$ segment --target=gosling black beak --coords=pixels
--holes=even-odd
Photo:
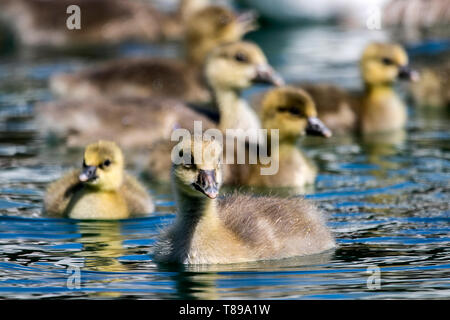
[[[96,173],[97,166],[85,166],[82,171],[80,175],[79,174],[79,179],[81,182],[85,182],[90,181],[96,178],[97,178]]]
[[[197,180],[194,184],[194,186],[197,190],[201,192],[207,196],[212,199],[214,199],[218,196],[219,190],[214,170],[199,170],[199,174]]]
[[[332,134],[331,130],[327,128],[325,124],[319,119],[316,117],[308,117],[307,121],[306,134],[309,135],[320,136],[328,138],[332,136]]]
[[[284,80],[283,79],[270,65],[266,64],[262,64],[257,66],[256,71],[256,76],[251,80],[255,83],[260,83],[271,84],[277,86],[281,86],[285,84]]]
[[[404,80],[411,81],[415,82],[419,80],[420,76],[418,72],[414,70],[413,70],[408,66],[403,66],[399,68],[398,77],[399,79]]]
[[[258,29],[258,26],[257,21],[258,15],[256,11],[250,10],[251,11],[246,11],[241,13],[237,16],[236,20],[242,27],[243,32],[246,33],[253,31]]]

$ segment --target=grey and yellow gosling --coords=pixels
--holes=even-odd
[[[419,81],[412,83],[410,88],[413,104],[419,107],[444,108],[450,108],[450,58],[446,58],[442,61],[438,60],[438,63],[431,66],[419,68],[421,76]]]
[[[299,139],[305,135],[314,135],[328,138],[333,134],[317,117],[317,113],[314,102],[310,96],[304,90],[293,87],[280,87],[269,90],[264,96],[262,102],[261,118],[264,129],[267,129],[268,137],[266,154],[270,156],[271,160],[270,164],[263,164],[258,157],[258,164],[235,164],[228,167],[230,171],[225,182],[229,184],[268,187],[289,187],[302,188],[309,184],[314,184],[317,174],[317,168],[303,153],[298,146]],[[261,175],[261,170],[270,167],[277,168],[276,174]],[[273,129],[278,130],[276,138],[271,136]],[[276,139],[276,148],[272,149],[272,139]],[[251,150],[247,146],[247,153]]]
[[[203,264],[224,264],[284,258],[318,253],[336,247],[331,231],[326,227],[323,215],[311,202],[301,198],[292,198],[260,197],[236,194],[218,198],[222,177],[220,162],[222,149],[218,141],[207,141],[197,138],[178,144],[178,154],[183,160],[172,167],[172,183],[177,205],[177,216],[174,224],[162,233],[154,249],[154,261],[162,263]]]
[[[414,81],[418,79],[418,73],[410,69],[408,65],[408,57],[405,51],[400,45],[384,43],[371,43],[365,49],[361,58],[360,67],[364,88],[363,92],[354,94],[332,85],[323,84],[315,85],[301,84],[300,86],[311,95],[316,104],[318,115],[333,132],[340,133],[345,133],[356,131],[363,134],[380,133],[402,130],[407,122],[407,109],[405,104],[394,90],[394,84],[400,79]]]
[[[236,136],[238,141],[243,142],[247,140],[254,141],[261,138],[261,124],[258,116],[241,95],[241,91],[251,86],[255,83],[266,83],[278,86],[283,84],[283,80],[268,63],[264,54],[258,46],[252,43],[241,41],[224,45],[214,50],[209,56],[205,68],[205,75],[213,93],[215,104],[219,111],[219,122],[214,125],[225,134],[227,129],[241,129]],[[162,141],[157,141],[150,149],[147,173],[155,179],[163,181],[169,181],[171,164],[169,160],[170,151],[174,145],[168,138],[163,138]],[[191,131],[193,121],[198,119],[185,118],[185,115],[179,115],[192,122],[190,126],[179,126]],[[202,122],[203,131],[210,128],[210,122]]]
[[[180,99],[184,101],[199,103],[209,102],[211,98],[210,93],[203,78],[202,67],[209,52],[220,45],[240,40],[244,34],[253,29],[253,17],[245,13],[238,15],[227,8],[216,6],[209,6],[197,12],[188,20],[185,37],[186,47],[186,61],[173,59],[149,57],[139,58],[125,58],[113,60],[96,67],[87,68],[78,72],[66,74],[57,74],[51,77],[50,86],[53,92],[58,96],[66,98],[89,99],[96,97],[112,96],[139,97],[166,97]]]
[[[201,121],[203,130],[210,128],[218,127],[223,130],[228,128],[257,129],[261,127],[260,121],[254,111],[241,96],[240,91],[258,82],[265,82],[275,84],[281,84],[282,80],[268,63],[266,57],[259,47],[251,43],[242,41],[224,45],[215,49],[208,58],[206,64],[206,77],[211,84],[212,90],[220,116],[219,123],[211,120],[206,116],[190,108],[185,104],[175,99],[141,98],[134,98],[128,97],[85,100],[77,100],[73,99],[36,105],[37,124],[44,136],[54,136],[65,139],[68,146],[83,146],[95,139],[108,139],[116,141],[123,147],[148,147],[159,141],[170,142],[170,137],[173,130],[178,127],[193,130],[195,120]],[[167,176],[171,167],[166,167]],[[164,157],[163,163],[168,162]]]
[[[83,167],[68,173],[58,180],[50,184],[46,192],[44,200],[44,209],[47,214],[52,215],[64,216],[75,219],[124,219],[133,215],[150,213],[154,210],[154,204],[143,186],[134,178],[124,172],[124,158],[121,150],[114,142],[106,141],[99,141],[87,146],[84,153]]]
[[[83,147],[94,139],[102,139],[115,141],[124,148],[131,148],[135,149],[152,147],[155,142],[162,140],[169,140],[172,132],[177,126],[193,130],[194,120],[201,121],[204,129],[213,128],[217,125],[207,117],[195,111],[182,102],[174,99],[141,98],[122,97],[118,98],[107,98],[88,100],[71,99],[37,104],[35,108],[37,125],[44,138],[57,141],[71,147]]]
[[[2,0],[0,4],[0,15],[3,20],[10,25],[21,44],[28,46],[67,48],[105,44],[116,44],[126,41],[152,42],[164,40],[179,40],[184,37],[186,21],[197,11],[209,5],[209,0],[182,0],[176,13],[164,13],[159,11],[146,1],[110,0]],[[66,26],[68,21],[74,23],[72,5],[79,6],[81,15],[79,29],[70,29]]]

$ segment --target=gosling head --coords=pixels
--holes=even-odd
[[[361,61],[361,71],[364,82],[369,85],[382,85],[384,84],[391,85],[399,79],[411,81],[417,81],[419,78],[419,74],[408,66],[408,57],[406,52],[400,45],[383,43],[372,43],[366,47],[363,53]]]
[[[189,51],[188,55],[191,62],[198,63],[203,63],[206,56],[212,49],[222,44],[240,40],[245,34],[256,29],[255,15],[249,12],[245,12],[237,15],[227,8],[218,6],[208,6],[197,11],[187,20],[186,36],[187,46]]]
[[[294,140],[306,134],[320,136],[328,138],[332,135],[331,131],[327,128],[323,122],[317,118],[317,113],[314,101],[308,93],[301,89],[287,86],[272,89],[265,95],[262,104],[263,105],[261,118],[265,129],[279,129],[280,139],[285,139]]]
[[[124,160],[122,152],[118,146],[114,142],[106,141],[98,141],[87,146],[84,155],[82,171],[79,176],[79,181],[91,186],[103,190],[115,190],[121,186],[123,179]]]
[[[249,87],[255,83],[266,83],[278,86],[284,84],[283,80],[268,63],[264,54],[258,46],[249,42],[240,41],[226,44],[215,49],[210,53],[205,66],[205,72],[207,80],[212,87],[219,90],[233,90],[238,91]]]
[[[188,141],[184,141],[177,145],[174,151],[177,156],[179,161],[174,161],[172,169],[172,177],[176,187],[181,192],[192,197],[201,197],[206,196],[212,200],[218,196],[220,187],[222,183],[222,175],[221,166],[222,148],[221,144],[213,140],[207,140],[199,136]]]

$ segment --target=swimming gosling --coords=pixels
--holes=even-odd
[[[71,171],[58,180],[49,185],[44,200],[44,208],[47,214],[65,216],[75,219],[125,219],[131,215],[148,213],[154,210],[153,202],[143,186],[134,178],[124,172],[124,158],[121,150],[114,142],[106,141],[99,141],[87,146],[84,153],[83,168]]]
[[[170,137],[174,128],[179,127],[192,130],[194,126],[194,121],[201,121],[203,130],[216,127],[222,130],[231,129],[261,129],[261,124],[257,115],[241,95],[241,91],[257,83],[263,82],[276,85],[282,82],[281,78],[268,63],[264,54],[258,46],[250,42],[238,41],[221,46],[215,49],[208,57],[205,64],[206,68],[205,75],[211,87],[220,116],[219,123],[210,120],[203,114],[194,110],[185,104],[175,99],[147,98],[148,99],[127,97],[84,100],[64,100],[57,102],[38,104],[35,109],[37,115],[36,120],[41,132],[45,135],[52,135],[66,139],[67,144],[71,146],[83,146],[94,138],[104,138],[116,141],[123,147],[146,147],[162,140],[166,143],[170,143]],[[161,159],[165,163],[170,162],[168,156]],[[166,172],[169,177],[170,166],[166,166]]]
[[[418,73],[410,69],[408,65],[408,55],[400,45],[387,43],[370,43],[363,52],[360,64],[361,73],[365,91],[357,93],[351,93],[333,85],[322,84],[314,85],[300,84],[301,88],[305,89],[312,97],[316,104],[319,117],[334,133],[345,133],[355,131],[365,134],[389,132],[404,129],[407,119],[407,109],[405,104],[394,90],[394,84],[400,79],[415,81],[419,78]]]
[[[204,141],[200,137],[177,144],[180,163],[172,166],[172,183],[178,210],[174,224],[162,233],[154,251],[154,261],[162,263],[204,264],[223,264],[282,258],[318,253],[332,248],[336,245],[332,235],[326,225],[322,213],[310,202],[301,198],[260,197],[235,194],[217,199],[222,180],[220,161],[222,149],[218,141]]]
[[[213,50],[208,57],[205,66],[205,75],[215,98],[215,104],[219,111],[219,122],[214,125],[225,134],[227,129],[241,129],[236,134],[237,140],[241,142],[248,141],[262,141],[261,124],[258,116],[241,95],[241,91],[257,83],[265,83],[278,86],[283,84],[283,80],[268,63],[264,54],[258,46],[250,42],[240,41],[221,46]],[[169,157],[170,151],[176,143],[170,142],[168,138],[164,138],[152,145],[150,153],[147,172],[155,179],[166,181],[170,180],[171,163]],[[194,120],[201,120],[190,118],[187,112],[179,116],[185,119],[184,123],[191,121],[191,126],[181,126],[181,128],[190,129]],[[203,130],[211,128],[210,123],[203,121],[202,126]]]
[[[220,45],[240,40],[244,34],[253,29],[253,17],[248,14],[237,15],[226,7],[209,6],[197,12],[188,20],[185,37],[186,47],[186,57],[185,61],[173,59],[149,57],[116,59],[95,67],[68,74],[57,74],[50,79],[50,86],[53,92],[61,97],[68,98],[89,99],[95,97],[113,96],[142,97],[168,97],[190,102],[202,103],[209,102],[211,98],[209,91],[202,77],[202,66],[209,52]]]
[[[177,12],[169,13],[159,11],[148,1],[98,0],[1,0],[0,4],[0,17],[11,26],[21,43],[28,46],[48,46],[60,48],[70,48],[80,46],[106,44],[116,44],[127,41],[151,42],[165,40],[179,40],[183,38],[185,31],[186,21],[197,11],[210,5],[209,0],[180,0]],[[80,7],[80,28],[77,28],[76,8],[70,6],[74,5]]]
[[[263,97],[261,117],[263,128],[267,129],[268,137],[266,154],[271,156],[270,164],[265,164],[258,158],[258,164],[236,164],[228,166],[231,171],[227,176],[230,180],[225,183],[237,185],[243,185],[267,187],[293,187],[300,188],[314,183],[317,175],[317,168],[302,152],[297,144],[299,139],[305,135],[314,135],[328,138],[333,134],[318,117],[314,102],[308,93],[301,89],[293,87],[286,86],[269,90]],[[261,174],[262,170],[266,170],[270,168],[278,169],[272,174]],[[278,130],[277,136],[272,137],[273,129]],[[247,145],[247,152],[249,153],[253,150]],[[274,148],[271,143],[275,141]]]

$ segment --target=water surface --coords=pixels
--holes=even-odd
[[[304,139],[300,145],[320,168],[317,185],[306,194],[322,208],[337,239],[338,249],[314,256],[236,265],[168,268],[153,264],[151,253],[155,240],[161,229],[174,220],[174,201],[168,185],[156,185],[144,179],[146,185],[157,201],[157,211],[146,217],[113,222],[55,219],[42,215],[42,199],[46,185],[58,177],[66,170],[81,163],[81,151],[49,146],[39,137],[34,121],[33,106],[35,102],[54,99],[46,87],[50,74],[94,64],[103,58],[105,52],[76,55],[26,51],[0,56],[0,298],[69,298],[234,299],[309,299],[450,298],[450,219],[449,196],[450,164],[450,138],[448,113],[410,108],[410,120],[405,135],[398,137],[380,137],[370,140],[347,136],[328,139]],[[359,87],[357,60],[363,46],[370,40],[382,40],[388,37],[383,32],[347,31],[330,26],[315,26],[289,29],[267,28],[251,35],[250,39],[260,44],[267,53],[269,59],[288,80],[328,81],[352,88]],[[161,46],[125,45],[112,52],[107,50],[108,56],[155,55],[177,56],[179,47],[173,43]],[[370,289],[371,279],[379,271],[381,281],[379,288]],[[81,281],[77,289],[73,278],[79,268]],[[129,167],[132,173],[139,174],[134,167]]]

